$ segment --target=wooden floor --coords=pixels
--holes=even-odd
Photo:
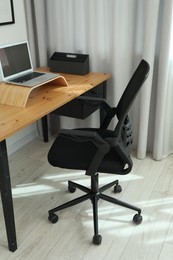
[[[59,212],[59,222],[53,225],[47,219],[47,211],[56,205],[76,196],[82,193],[79,191],[73,194],[69,194],[67,190],[67,180],[71,179],[79,181],[84,184],[89,184],[88,179],[83,172],[60,170],[52,167],[48,164],[46,156],[51,143],[44,143],[38,138],[27,145],[10,156],[10,162],[11,178],[13,190],[14,204],[18,244],[18,250],[13,253],[9,252],[7,248],[7,244],[1,203],[0,206],[0,260],[12,259],[19,260],[93,260],[97,259],[112,260],[123,260],[127,259],[140,260],[165,260],[172,259],[173,249],[173,156],[169,156],[167,159],[157,162],[148,157],[144,160],[138,160],[134,158],[134,166],[133,170],[129,175],[120,177],[123,192],[117,195],[110,190],[108,194],[124,200],[142,208],[143,221],[142,224],[137,226],[132,223],[132,218],[135,213],[131,210],[112,205],[104,201],[99,200],[99,221],[100,233],[103,237],[101,246],[96,246],[91,243],[93,234],[92,207],[90,201]],[[107,175],[102,174],[100,178],[101,184],[111,181],[117,177],[116,175]]]

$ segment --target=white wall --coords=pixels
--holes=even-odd
[[[23,41],[27,40],[27,30],[25,13],[24,2],[23,0],[14,0],[13,3],[14,7],[15,23],[13,24],[6,25],[0,26],[0,45],[7,44],[15,42]],[[16,134],[7,139],[8,154],[9,153],[10,154],[34,138],[37,134],[36,124],[34,124],[22,130]]]

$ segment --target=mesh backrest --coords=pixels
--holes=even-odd
[[[132,104],[142,85],[147,77],[149,73],[149,64],[144,60],[142,60],[138,66],[132,77],[127,86],[117,106],[117,116],[119,120],[123,119],[127,114]]]

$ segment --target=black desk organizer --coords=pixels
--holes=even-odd
[[[52,72],[60,72],[74,74],[84,75],[89,73],[89,55],[85,54],[68,53],[60,52],[54,52],[54,53],[51,57],[49,63],[51,73]]]

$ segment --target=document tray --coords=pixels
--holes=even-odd
[[[89,73],[89,55],[85,54],[68,53],[60,52],[53,52],[55,53],[51,56],[49,65],[50,67],[50,71],[53,72],[60,72],[64,73],[75,74],[84,75]]]

